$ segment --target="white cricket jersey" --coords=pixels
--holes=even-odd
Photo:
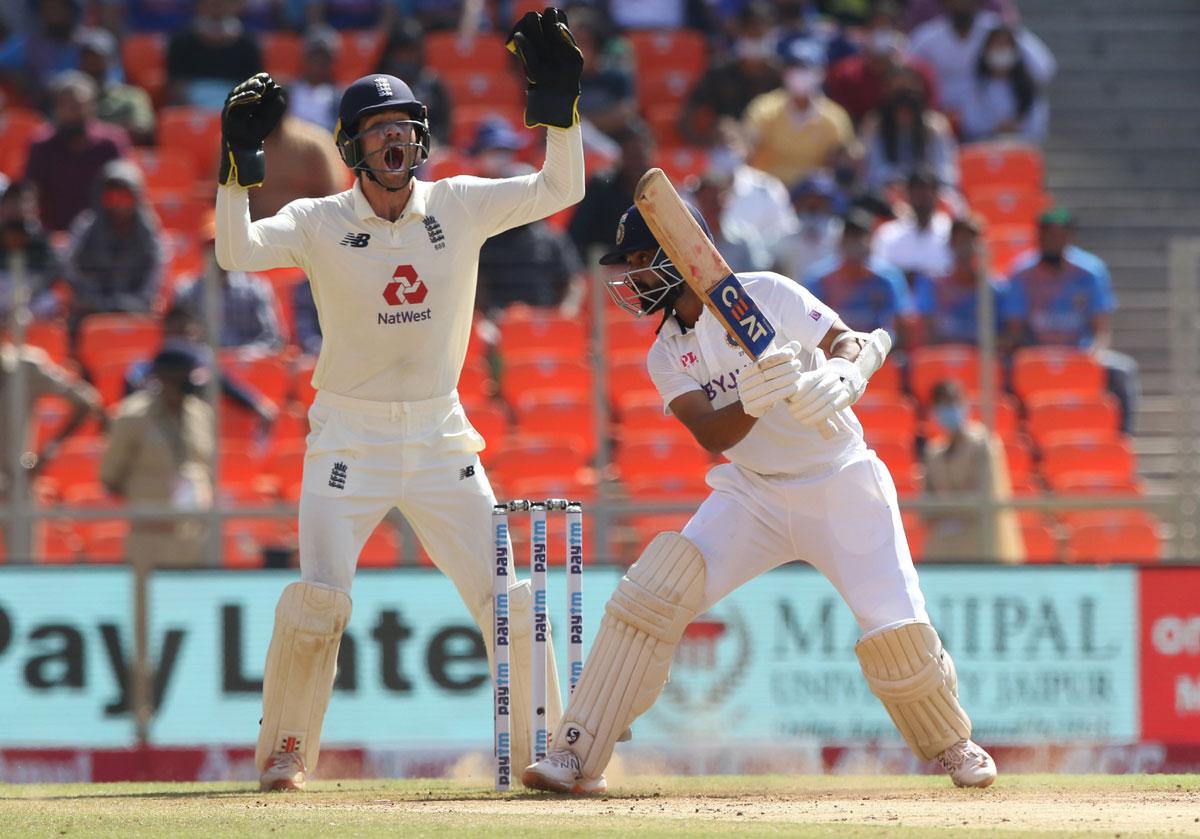
[[[584,163],[580,127],[547,130],[547,153],[541,172],[500,180],[461,176],[430,182],[416,180],[408,205],[395,223],[376,216],[359,186],[333,196],[295,200],[270,218],[250,222],[247,190],[233,185],[217,188],[217,261],[228,270],[259,271],[280,267],[300,267],[309,277],[324,338],[312,381],[315,388],[358,399],[386,402],[419,401],[446,395],[456,388],[470,337],[476,289],[479,250],[486,239],[505,230],[546,217],[581,200],[584,190]]]
[[[702,389],[716,410],[738,401],[737,374],[752,362],[732,341],[718,321],[705,309],[692,330],[684,330],[674,317],[668,319],[648,352],[647,367],[669,413],[669,404],[680,395]],[[849,408],[839,413],[838,434],[826,441],[817,430],[795,421],[782,401],[767,411],[740,442],[723,453],[732,462],[761,475],[786,475],[807,473],[865,450],[861,426]],[[776,346],[795,340],[804,348],[798,359],[807,371],[814,369],[824,360],[817,346],[838,318],[835,312],[800,285],[774,272],[750,272],[736,274],[744,287],[777,331]]]

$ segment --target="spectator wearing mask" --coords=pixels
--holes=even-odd
[[[75,38],[82,16],[82,3],[78,0],[40,0],[28,3],[36,15],[28,29],[17,29],[0,44],[0,74],[11,90],[25,96],[33,107],[40,105],[46,81],[65,71],[77,68],[79,61],[79,45]]]
[[[729,179],[728,198],[724,214],[725,220],[742,224],[754,229],[765,246],[771,251],[783,238],[796,231],[797,221],[786,188],[778,178],[744,163],[746,151],[736,124],[727,120],[722,127],[722,142],[709,153],[709,171]]]
[[[31,144],[25,169],[26,179],[36,188],[42,225],[50,232],[66,230],[80,213],[92,202],[97,177],[108,163],[124,156],[128,146],[128,137],[122,129],[95,119],[96,85],[87,75],[73,69],[56,76],[50,87],[53,100],[54,133]]]
[[[211,507],[213,495],[212,466],[215,453],[212,410],[197,393],[203,384],[203,374],[194,355],[181,350],[162,350],[154,359],[152,385],[122,400],[110,425],[108,442],[100,466],[100,480],[111,493],[129,502],[160,506],[165,504],[177,512],[199,512]],[[205,529],[202,516],[180,520],[134,521],[127,541],[130,562],[140,571],[155,567],[195,567],[202,564]]]
[[[634,190],[641,177],[653,163],[655,148],[654,138],[647,125],[639,120],[629,122],[618,131],[613,139],[618,143],[620,154],[614,167],[588,178],[584,198],[576,205],[568,227],[568,233],[582,260],[586,261],[592,248],[598,246],[608,249],[611,245],[612,233],[625,210],[633,203]]]
[[[207,306],[208,284],[214,284],[220,308],[216,314],[217,344],[224,349],[235,349],[249,356],[269,354],[280,349],[284,343],[277,318],[278,304],[273,288],[268,281],[259,276],[239,271],[228,272],[218,265],[215,250],[215,217],[210,214],[203,225],[201,240],[204,269],[201,275],[181,283],[172,305],[184,310],[200,324],[208,325]]]
[[[293,115],[288,101],[287,110],[277,126],[264,141],[263,148],[272,161],[261,186],[250,191],[249,204],[251,219],[256,220],[269,217],[294,200],[307,197],[322,197],[340,192],[346,187],[346,171],[329,133],[324,129]]]
[[[937,105],[936,86],[931,68],[923,62],[905,55],[907,39],[899,25],[900,7],[892,0],[880,0],[873,6],[863,37],[863,46],[861,51],[830,66],[825,86],[828,96],[844,108],[855,125],[859,126],[868,113],[879,108],[883,101],[885,82],[893,70],[902,67],[910,68],[920,74],[928,91],[931,105]]]
[[[789,277],[806,278],[817,264],[834,259],[842,237],[842,218],[835,212],[834,201],[838,190],[831,176],[823,172],[818,172],[796,185],[791,191],[790,197],[797,220],[797,229],[780,241],[774,250],[779,272]]]
[[[149,313],[155,301],[164,263],[161,231],[157,218],[145,199],[141,173],[134,164],[124,161],[114,161],[105,167],[97,186],[93,208],[82,213],[72,226],[67,261],[67,274],[72,293],[70,324],[73,334],[82,318],[90,314],[106,312]]]
[[[944,14],[946,10],[944,0],[905,0],[905,16],[903,28],[907,31],[913,31],[923,24]],[[1004,21],[1015,24],[1019,18],[1018,10],[1013,0],[982,0],[980,8],[986,11],[993,12]]]
[[[257,40],[246,32],[238,15],[237,0],[196,0],[191,26],[171,36],[167,53],[168,97],[173,104],[190,105],[215,109],[221,108],[232,86],[262,70],[263,64]]]
[[[990,269],[982,238],[982,222],[976,218],[966,217],[951,222],[949,245],[953,263],[945,274],[917,275],[913,290],[917,310],[921,317],[927,342],[934,344],[977,344],[979,336],[978,317],[978,296],[980,288],[986,288],[992,296],[993,328],[999,332],[1007,284],[1003,278],[990,276]]]
[[[543,219],[504,231],[486,240],[480,252],[476,308],[491,317],[515,302],[540,307],[557,307],[562,315],[574,318],[579,312],[586,289],[582,263],[570,239],[564,234],[551,228]],[[481,124],[471,149],[479,176],[487,178],[502,178],[533,174],[533,168],[515,161],[515,154],[527,143],[503,118],[494,118]]]
[[[413,92],[414,98],[427,107],[430,131],[435,141],[448,145],[451,120],[452,103],[445,87],[438,74],[426,65],[424,46],[424,29],[415,19],[404,19],[390,28],[375,72],[396,76],[406,82]]]
[[[718,126],[723,117],[740,121],[749,103],[757,97],[778,89],[783,84],[773,31],[774,19],[769,5],[761,3],[747,3],[739,14],[734,37],[733,55],[728,58],[714,60],[687,97],[677,125],[679,134],[690,144],[708,148],[719,141]],[[605,235],[604,243],[609,244],[610,235]]]
[[[689,185],[691,203],[699,210],[711,232],[718,251],[733,271],[765,271],[773,268],[773,259],[769,250],[755,229],[728,213],[731,179],[725,174],[709,172],[693,180]]]
[[[926,495],[936,499],[968,499],[990,491],[998,502],[1011,500],[1012,489],[1002,442],[980,424],[968,418],[968,406],[957,383],[949,380],[936,383],[932,393],[932,416],[942,435],[928,444],[923,461]],[[1015,511],[1010,509],[998,513],[992,540],[988,545],[979,514],[973,511],[928,513],[923,517],[927,527],[924,560],[961,561],[978,560],[1014,563],[1024,561],[1024,547],[1019,531]]]
[[[811,292],[837,312],[851,329],[868,333],[877,328],[887,329],[896,344],[902,343],[900,339],[914,310],[910,293],[902,274],[895,268],[870,257],[870,241],[873,218],[867,211],[857,208],[848,212],[843,221],[843,229],[838,251],[834,258],[814,266],[804,284]]]
[[[1073,245],[1075,220],[1067,208],[1053,208],[1039,218],[1038,251],[1015,260],[1004,312],[1011,345],[1063,345],[1076,347],[1090,352],[1107,370],[1108,386],[1120,404],[1123,432],[1131,433],[1140,393],[1138,365],[1132,357],[1111,349],[1112,331],[1111,318],[1117,304],[1107,267],[1098,257]]]
[[[300,77],[287,87],[288,109],[293,116],[332,132],[336,124],[341,88],[334,80],[333,69],[341,49],[340,39],[333,29],[324,25],[312,27],[304,36]]]
[[[961,112],[960,129],[963,141],[984,141],[1000,136],[1014,136],[1032,143],[1041,143],[1048,129],[1049,109],[1044,90],[1056,71],[1056,62],[1044,43],[1029,32],[1019,45],[1013,30],[1007,27],[998,27],[987,34],[977,61],[974,94],[965,103]]]
[[[844,110],[821,92],[824,79],[824,51],[819,43],[806,39],[796,39],[781,48],[786,59],[782,88],[755,98],[747,108],[743,122],[749,148],[747,159],[750,165],[773,175],[790,187],[816,170],[829,166],[841,152],[858,149],[852,125]]]
[[[142,88],[123,83],[119,69],[114,63],[117,53],[116,38],[106,30],[98,28],[88,28],[80,31],[78,38],[80,49],[79,69],[95,82],[98,94],[94,110],[99,121],[121,127],[133,141],[141,145],[148,145],[154,142],[155,114],[150,97]]]
[[[920,74],[908,68],[898,68],[888,77],[883,104],[863,121],[862,135],[865,154],[866,184],[868,188],[880,190],[905,181],[918,166],[931,169],[942,184],[956,188],[959,181],[957,162],[957,145],[950,126],[945,117],[929,108],[927,94]]]
[[[63,266],[37,219],[35,193],[27,182],[18,181],[9,185],[0,196],[0,311],[6,311],[12,307],[14,299],[12,260],[15,255],[20,254],[29,308],[34,318],[48,318],[57,314],[59,302],[52,289],[53,285],[64,277]]]
[[[878,259],[901,270],[911,286],[916,275],[939,276],[949,271],[952,262],[949,243],[952,220],[948,214],[938,209],[938,178],[929,168],[918,167],[908,176],[906,185],[908,205],[911,211],[880,226],[874,237],[873,252]]]

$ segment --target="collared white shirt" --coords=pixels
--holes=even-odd
[[[935,211],[928,226],[923,229],[918,227],[915,217],[909,216],[893,220],[880,226],[875,234],[872,245],[872,256],[897,268],[907,274],[919,273],[931,277],[940,276],[949,272],[952,265],[952,256],[949,246],[949,242],[952,219],[945,212]]]
[[[668,318],[648,353],[647,368],[669,414],[671,401],[691,391],[704,391],[716,411],[738,400],[737,376],[750,362],[745,353],[730,342],[721,324],[705,309],[692,330],[684,330],[675,318]],[[865,450],[861,425],[849,409],[840,413],[839,434],[827,441],[815,430],[796,421],[782,402],[770,408],[743,439],[723,453],[729,460],[749,470],[764,475],[787,475],[804,473],[839,460],[857,450]],[[810,292],[787,278],[771,272],[738,273],[737,277],[777,331],[776,346],[795,340],[804,347],[799,359],[806,370],[816,369],[825,360],[817,346],[838,318],[836,314]]]
[[[246,188],[220,186],[217,196],[217,253],[220,264],[228,270],[260,271],[278,267],[299,267],[308,275],[324,338],[313,378],[313,387],[344,396],[373,401],[406,402],[442,397],[455,389],[465,356],[472,322],[480,247],[487,238],[507,229],[545,217],[577,202],[583,196],[584,174],[580,129],[548,129],[546,161],[540,172],[504,180],[459,176],[432,182],[415,180],[411,197],[398,221],[390,222],[375,215],[359,185],[333,196],[294,200],[273,217],[250,223]]]

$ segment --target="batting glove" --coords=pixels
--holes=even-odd
[[[804,374],[797,384],[798,395],[787,403],[791,416],[806,426],[815,427],[858,400],[865,390],[866,382],[856,365],[842,358],[834,358],[818,369]]]
[[[776,403],[796,393],[796,384],[804,372],[797,358],[802,346],[794,340],[778,350],[764,355],[739,373],[737,383],[743,410],[747,415],[758,418],[762,416]]]

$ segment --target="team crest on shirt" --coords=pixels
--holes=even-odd
[[[430,242],[434,247],[435,250],[441,250],[445,248],[445,237],[441,225],[434,215],[429,215],[424,218],[423,222]]]

